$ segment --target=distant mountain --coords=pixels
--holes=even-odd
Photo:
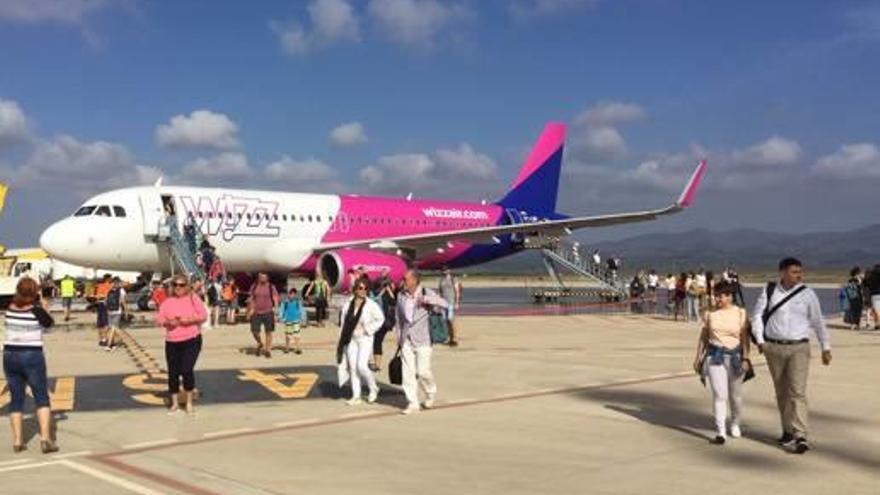
[[[789,255],[799,257],[809,268],[847,268],[858,265],[863,267],[880,263],[880,224],[845,232],[825,232],[801,234],[781,234],[748,229],[721,231],[698,229],[681,232],[640,235],[622,240],[583,245],[585,250],[599,249],[602,258],[612,255],[620,257],[626,270],[636,267],[654,268],[665,271],[697,268],[701,266],[718,269],[728,265],[743,269],[774,269],[781,257]],[[467,271],[489,273],[514,273],[543,271],[539,252],[530,252],[472,268]]]

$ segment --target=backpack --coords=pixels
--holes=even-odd
[[[850,280],[844,288],[845,296],[850,300],[856,300],[861,299],[861,287],[857,284]]]
[[[429,310],[429,331],[432,344],[438,344],[446,343],[449,339],[448,329],[444,312],[439,312],[432,306]],[[422,286],[422,297],[426,296],[426,289]]]
[[[120,289],[115,288],[110,290],[107,296],[107,300],[106,304],[109,311],[117,311],[121,308],[120,293]]]

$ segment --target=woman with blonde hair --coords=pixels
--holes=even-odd
[[[3,369],[10,395],[9,413],[13,440],[13,452],[18,453],[26,449],[22,434],[22,416],[27,386],[31,389],[35,404],[42,452],[46,454],[60,450],[51,437],[51,419],[50,400],[48,392],[46,363],[43,351],[43,335],[54,323],[53,319],[39,303],[39,286],[35,280],[26,277],[19,280],[14,297],[5,314],[5,337],[3,345]]]
[[[166,330],[165,347],[168,375],[168,388],[170,396],[170,414],[179,411],[179,398],[180,380],[182,376],[186,401],[185,408],[188,414],[194,414],[193,393],[195,386],[194,368],[202,347],[201,326],[207,319],[207,311],[199,298],[192,292],[186,276],[177,274],[172,281],[172,295],[165,300],[160,307],[157,316],[157,324]]]

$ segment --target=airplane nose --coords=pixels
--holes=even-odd
[[[76,237],[71,225],[67,221],[63,220],[48,227],[41,235],[39,241],[40,247],[50,255],[55,258],[63,260],[69,257],[74,240]]]

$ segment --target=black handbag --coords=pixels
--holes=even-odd
[[[402,385],[403,379],[401,348],[398,347],[397,351],[391,360],[388,365],[389,382],[394,385]]]

